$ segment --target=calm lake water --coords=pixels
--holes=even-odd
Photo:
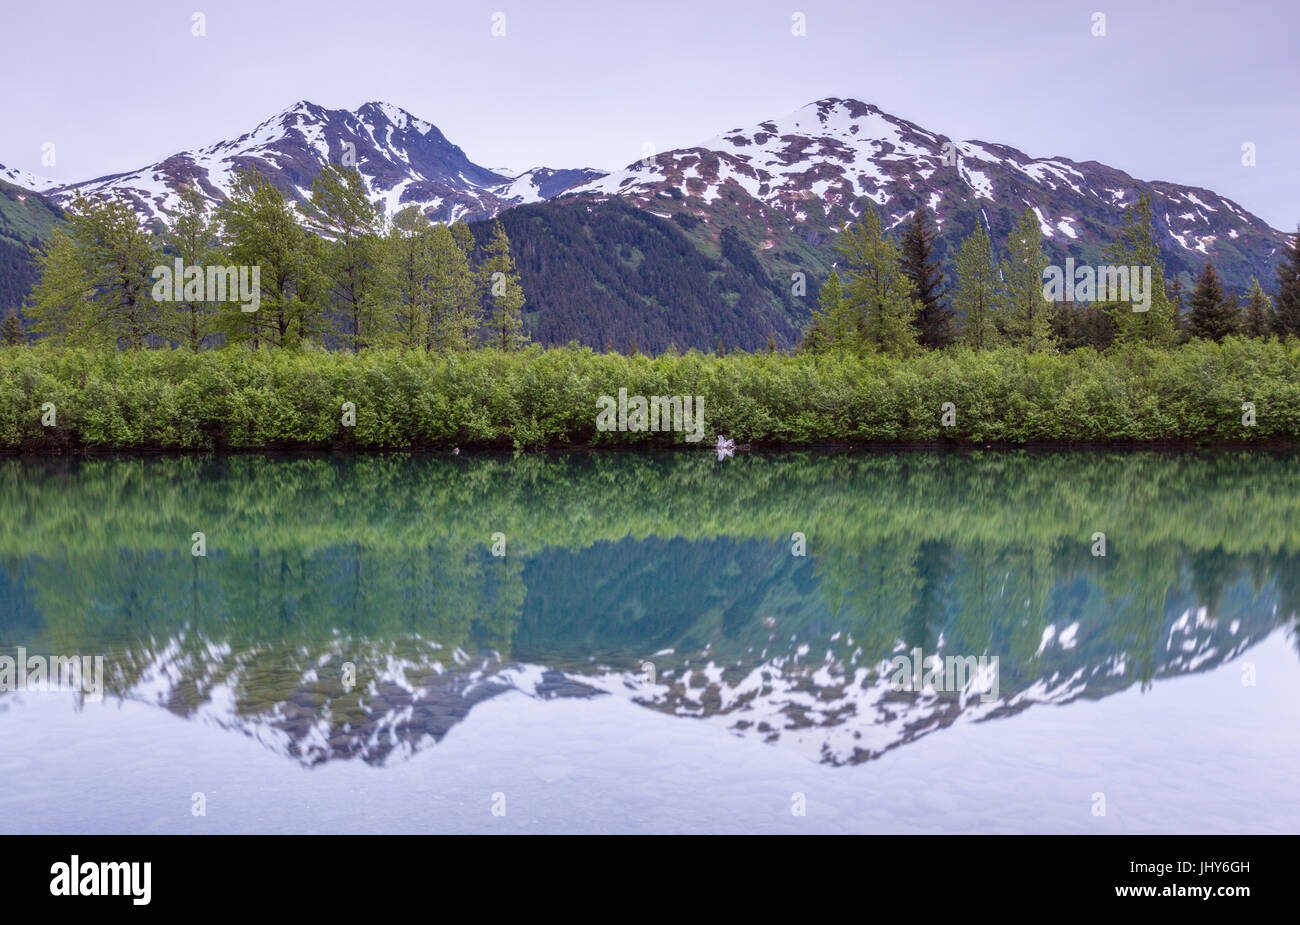
[[[1257,452],[738,453],[726,461],[696,450],[671,454],[272,456],[0,461],[0,657],[102,656],[102,696],[36,684],[0,693],[0,832],[1294,832],[1300,829],[1300,644],[1300,456]],[[912,676],[891,659],[961,656],[967,675]]]

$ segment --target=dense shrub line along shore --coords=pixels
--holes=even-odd
[[[838,354],[621,355],[574,347],[507,352],[485,349],[439,355],[417,350],[366,350],[359,354],[231,349],[209,352],[21,347],[0,350],[0,451],[13,452],[315,448],[393,449],[426,447],[689,446],[681,432],[598,431],[598,398],[625,389],[632,396],[703,396],[706,433],[755,444],[1178,442],[1239,443],[1300,442],[1300,341],[1228,339],[1221,343],[1198,341],[1170,350],[1133,345],[1106,352],[1030,353],[1014,347],[977,352],[961,348],[909,357]],[[355,425],[344,426],[344,402],[355,404]],[[1245,402],[1253,404],[1254,425],[1243,424]],[[944,403],[953,403],[952,426],[944,426]]]

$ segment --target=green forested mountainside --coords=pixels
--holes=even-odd
[[[815,264],[803,266],[811,283],[805,296],[792,296],[790,275],[778,261],[760,259],[746,227],[723,216],[710,225],[681,212],[674,221],[616,199],[596,201],[573,197],[510,209],[499,217],[509,237],[527,298],[526,317],[532,339],[543,344],[562,344],[574,341],[601,349],[664,351],[674,344],[678,347],[760,349],[771,332],[779,346],[792,346],[809,318],[822,268]],[[481,241],[486,224],[470,225]]]
[[[0,181],[0,316],[21,305],[38,278],[37,268],[31,259],[31,247],[49,239],[60,213],[57,208],[37,193]]]

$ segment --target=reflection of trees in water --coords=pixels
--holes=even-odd
[[[110,651],[108,690],[157,700],[176,713],[241,728],[304,762],[359,755],[373,762],[439,739],[475,702],[518,684],[539,695],[586,694],[654,655],[662,688],[638,698],[659,709],[696,715],[729,712],[768,738],[799,727],[841,731],[901,718],[890,747],[952,722],[965,707],[956,697],[897,694],[867,705],[857,693],[879,680],[874,669],[897,650],[1000,657],[1003,713],[1023,708],[1025,691],[1048,690],[1053,700],[1103,695],[1132,683],[1215,665],[1265,633],[1300,610],[1300,483],[1287,460],[1265,455],[1011,454],[750,457],[722,471],[695,454],[443,459],[397,457],[98,460],[46,470],[23,462],[0,463],[0,554],[10,582],[0,607],[0,644],[37,635],[50,652]],[[564,670],[524,681],[509,666],[521,661]],[[209,558],[189,556],[188,533],[206,527]],[[1044,643],[1044,632],[1076,624],[1072,647]],[[495,530],[507,533],[510,555],[495,559],[485,548]],[[809,558],[791,557],[788,542],[794,529],[807,533]],[[759,721],[741,717],[766,697],[775,713]],[[1091,556],[1091,533],[1106,530],[1107,557]],[[356,664],[358,687],[342,690],[343,662]],[[850,746],[847,761],[879,754],[878,746]],[[1241,480],[1268,503],[1242,506]],[[1204,617],[1176,630],[1179,615],[1201,608]]]
[[[156,698],[177,715],[193,716],[220,698],[233,723],[256,721],[275,731],[291,754],[311,742],[310,756],[362,754],[380,759],[399,741],[428,734],[437,739],[469,709],[466,705],[496,690],[476,687],[464,671],[470,660],[467,652],[501,653],[476,659],[481,671],[492,671],[508,653],[524,594],[521,561],[491,556],[485,548],[454,550],[442,547],[380,552],[355,545],[315,551],[254,549],[243,555],[212,550],[208,559],[191,557],[186,550],[171,553],[123,551],[101,557],[81,555],[31,560],[26,581],[45,620],[42,645],[52,652],[107,652],[105,686],[110,694]],[[349,694],[342,690],[342,663],[354,663],[358,687]]]

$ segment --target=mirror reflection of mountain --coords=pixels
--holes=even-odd
[[[244,732],[305,765],[354,756],[378,764],[439,741],[482,700],[514,689],[538,697],[623,696],[656,710],[800,749],[827,763],[859,763],[958,721],[1009,720],[1029,706],[1092,698],[1223,664],[1300,614],[1300,481],[1293,456],[1252,453],[801,453],[727,459],[701,453],[544,456],[243,456],[0,462],[0,651],[104,653],[108,696],[144,699],[180,716]],[[892,691],[888,659],[917,649],[927,655],[998,656],[999,697],[986,703],[973,691]],[[207,557],[190,555],[193,531],[205,533]],[[807,556],[791,555],[794,532],[807,535]],[[1093,556],[1094,533],[1106,533],[1107,554]],[[497,532],[505,535],[505,557],[489,550]]]

